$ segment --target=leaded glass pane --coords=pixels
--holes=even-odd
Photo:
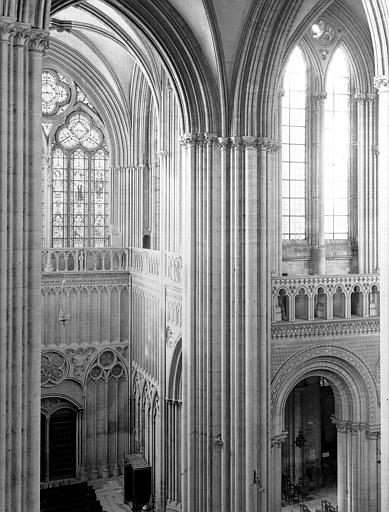
[[[53,218],[52,222],[53,236],[53,247],[64,247],[67,236],[67,221],[68,207],[66,165],[66,158],[62,150],[58,147],[54,149],[52,156],[53,180],[52,184],[53,196]]]
[[[88,245],[87,241],[88,229],[88,198],[88,156],[83,150],[78,149],[71,154],[70,162],[71,166],[70,175],[70,206],[71,210],[70,221],[70,242],[72,247],[80,247]]]
[[[54,152],[53,166],[56,188],[53,187],[53,232],[57,238],[57,247],[63,246],[80,247],[89,246],[100,247],[107,246],[109,238],[108,199],[108,181],[109,177],[108,162],[108,155],[105,148],[103,136],[100,130],[93,125],[90,117],[79,110],[69,116],[66,124],[58,129],[56,137],[58,143],[57,148]]]
[[[325,237],[331,239],[343,239],[348,237],[348,170],[350,151],[350,80],[348,63],[342,50],[338,49],[335,53],[330,64],[326,83],[327,97],[325,104],[324,127],[324,163],[325,171],[324,175],[325,219],[324,225]]]
[[[306,194],[305,169],[306,94],[306,66],[300,49],[296,47],[290,57],[286,68],[283,82],[284,94],[282,98],[282,215],[282,239],[305,239],[305,198]]]
[[[106,245],[106,241],[108,237],[108,159],[104,149],[99,149],[92,158],[91,187],[91,237],[94,241],[93,245],[97,247]]]

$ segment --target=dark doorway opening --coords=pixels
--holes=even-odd
[[[77,411],[67,408],[61,408],[53,413],[48,417],[41,415],[41,481],[56,480],[76,477],[76,461],[77,441]]]

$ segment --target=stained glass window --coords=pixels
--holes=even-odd
[[[350,141],[350,78],[348,62],[342,50],[337,49],[331,61],[328,71],[326,84],[327,98],[325,102],[324,129],[324,195],[325,199],[324,226],[325,238],[330,239],[348,239],[348,188]]]
[[[77,111],[68,116],[66,123],[57,129],[52,155],[53,177],[53,247],[103,247],[108,245],[108,153],[104,143],[103,135],[100,129],[94,125],[89,115],[81,111]]]
[[[44,70],[42,74],[42,114],[45,116],[51,116],[55,115],[59,112],[65,110],[70,101],[71,93],[66,79],[61,75],[51,70]]]
[[[289,59],[286,69],[283,82],[284,94],[282,100],[282,239],[304,239],[306,235],[306,192],[305,169],[305,136],[306,114],[306,66],[300,49],[296,47]]]

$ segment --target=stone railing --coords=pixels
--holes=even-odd
[[[161,268],[161,258],[160,251],[145,249],[129,248],[47,248],[42,250],[41,257],[41,271],[47,274],[58,273],[85,272],[106,271],[110,272],[114,271],[127,272],[138,275],[142,275],[156,278],[163,274],[164,281],[168,284],[180,287],[182,276],[182,257],[174,253],[165,253],[164,272]]]
[[[128,271],[130,263],[130,250],[126,248],[48,248],[42,250],[41,257],[41,271],[48,273],[57,273],[93,271]]]
[[[130,251],[131,255],[130,264],[130,269],[131,273],[143,275],[148,276],[158,277],[160,270],[160,252],[155,250],[143,249],[132,248]]]
[[[182,275],[182,256],[178,255],[174,253],[167,252],[165,255],[165,279],[178,286],[181,285]]]
[[[379,317],[379,274],[345,274],[347,275],[329,276],[272,277],[271,281],[272,295],[272,320],[273,324],[319,321],[338,320]]]

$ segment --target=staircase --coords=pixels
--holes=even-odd
[[[84,482],[70,485],[66,485],[57,487],[52,487],[45,489],[41,489],[41,512],[104,512],[104,511],[96,497],[93,487]]]

